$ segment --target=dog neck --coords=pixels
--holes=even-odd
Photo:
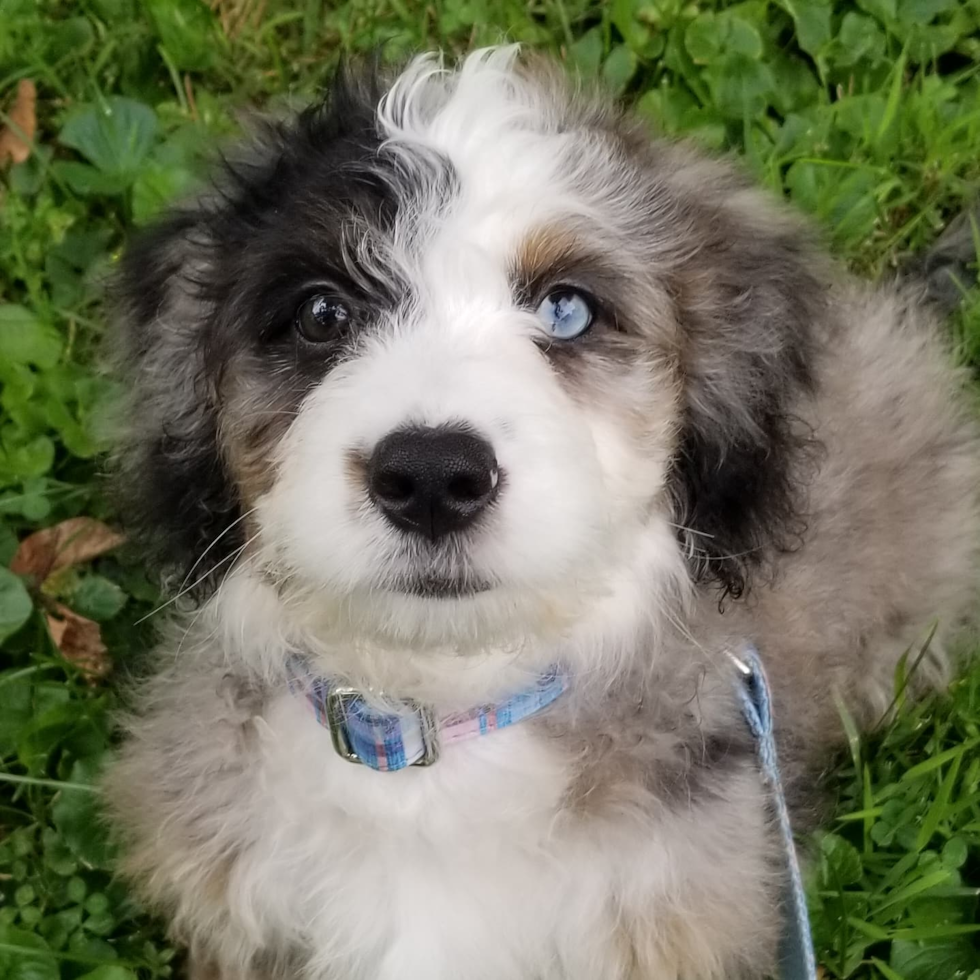
[[[553,630],[535,630],[479,639],[472,643],[414,644],[395,642],[383,636],[314,629],[302,623],[293,606],[283,600],[273,585],[248,571],[231,576],[196,619],[184,644],[217,645],[229,665],[240,664],[246,672],[278,687],[288,683],[288,663],[301,656],[312,673],[360,691],[383,691],[393,698],[421,702],[441,714],[470,710],[475,705],[500,701],[530,687],[556,663],[576,680],[576,687],[603,687],[657,660],[657,651],[676,638],[676,624],[683,620],[689,595],[685,575],[663,575],[664,560],[657,556],[657,575],[646,569],[624,568],[620,579],[584,606],[577,621]]]

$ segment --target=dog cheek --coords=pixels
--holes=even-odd
[[[508,462],[506,491],[476,547],[477,558],[503,577],[532,586],[546,585],[570,576],[590,572],[601,549],[605,528],[602,480],[592,449],[586,440],[579,440],[572,452],[545,455],[528,447],[502,454]]]
[[[619,541],[630,538],[648,520],[651,508],[664,498],[668,472],[677,441],[679,426],[679,385],[667,367],[637,351],[631,353],[628,360],[610,358],[582,364],[574,393],[589,432],[602,482],[602,502],[610,537]]]
[[[280,573],[342,592],[376,566],[379,547],[389,537],[374,517],[361,478],[336,434],[338,418],[321,399],[310,398],[271,458],[274,477],[271,486],[258,501],[255,509],[263,551]]]
[[[598,413],[589,418],[589,422],[603,479],[610,519],[614,524],[631,523],[643,515],[651,499],[659,495],[664,487],[666,465],[662,448],[654,446],[652,439],[644,438],[645,434],[634,432],[623,426],[621,419]]]

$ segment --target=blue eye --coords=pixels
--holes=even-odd
[[[547,295],[538,307],[537,314],[541,322],[552,337],[559,340],[572,340],[586,332],[592,324],[594,317],[594,311],[591,303],[582,293],[566,287],[555,289]]]

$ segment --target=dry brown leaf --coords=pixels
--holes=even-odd
[[[36,532],[21,541],[10,563],[11,570],[17,574],[29,576],[39,585],[54,572],[92,559],[120,545],[124,540],[123,536],[102,522],[90,517],[75,517]]]
[[[46,615],[47,624],[54,643],[66,659],[93,679],[106,676],[112,667],[102,638],[99,624],[76,613],[62,603],[52,602]]]
[[[0,130],[0,166],[9,162],[22,163],[28,159],[36,130],[36,88],[32,80],[23,79],[18,84],[17,93],[13,104],[8,113],[9,123]]]

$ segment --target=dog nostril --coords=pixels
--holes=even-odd
[[[476,502],[490,493],[493,487],[493,475],[488,470],[485,474],[456,476],[450,480],[446,486],[448,496],[461,502]]]
[[[378,474],[372,482],[372,490],[377,496],[393,502],[408,502],[416,491],[415,481],[409,476],[403,473],[395,472],[383,472]]]

